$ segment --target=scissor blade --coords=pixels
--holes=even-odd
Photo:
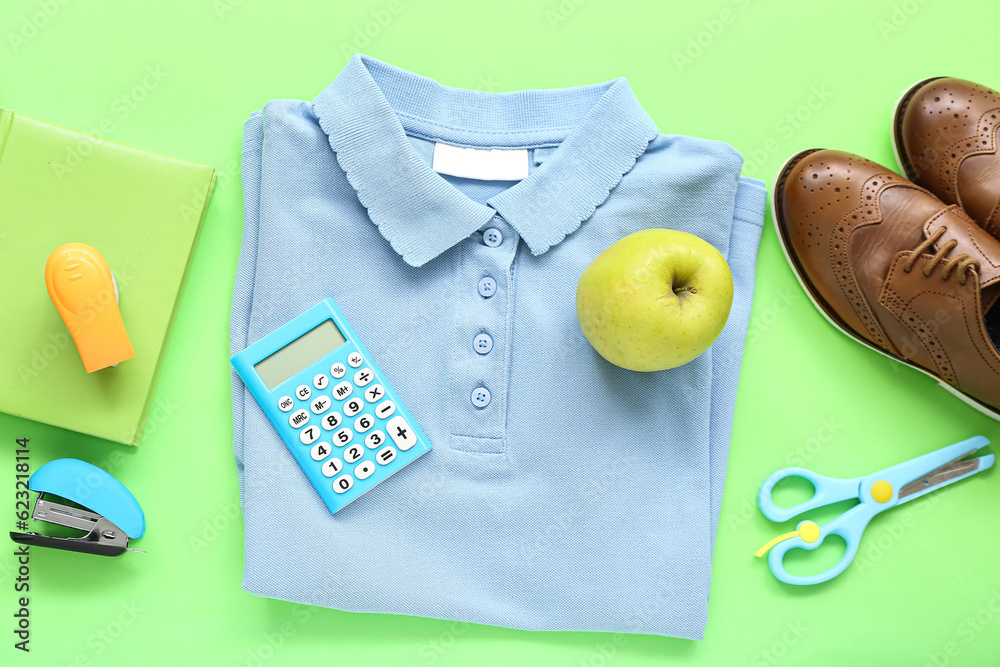
[[[904,486],[899,492],[897,505],[903,503],[931,492],[989,468],[993,466],[995,459],[993,453],[979,457],[955,461],[946,465],[911,483]]]

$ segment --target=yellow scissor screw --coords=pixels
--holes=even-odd
[[[777,537],[770,541],[755,553],[755,557],[760,557],[776,544],[787,539],[798,536],[805,542],[810,544],[816,542],[820,536],[820,531],[819,527],[816,523],[807,520],[800,523],[796,530]]]
[[[874,483],[871,490],[871,494],[874,500],[880,503],[884,503],[890,500],[893,494],[893,489],[890,483],[884,480],[881,480]]]

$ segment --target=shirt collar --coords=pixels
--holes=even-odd
[[[579,227],[607,197],[659,131],[638,102],[625,78],[579,88],[492,93],[452,88],[362,55],[355,55],[334,81],[314,101],[314,110],[348,179],[380,232],[409,265],[421,266],[479,229],[499,212],[524,239],[532,253],[539,256]],[[468,197],[430,168],[408,141],[406,133],[458,145],[477,147],[560,146],[525,179],[481,204]]]

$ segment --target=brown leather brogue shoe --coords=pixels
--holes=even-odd
[[[865,345],[925,373],[978,410],[1000,421],[1000,357],[993,341],[1000,341],[1000,306],[993,307],[1000,295],[1000,242],[986,232],[958,207],[947,205],[922,188],[878,164],[849,153],[815,149],[794,155],[779,172],[773,192],[773,215],[781,244],[797,277],[818,308],[837,328]]]
[[[916,83],[900,98],[893,116],[893,145],[898,163],[910,180],[924,187],[946,203],[958,205],[972,218],[993,235],[1000,238],[1000,155],[997,143],[997,129],[1000,125],[1000,94],[981,85],[955,78],[935,78]]]

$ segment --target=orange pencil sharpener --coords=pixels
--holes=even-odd
[[[109,266],[103,256],[90,245],[78,242],[64,244],[53,251],[46,262],[45,277],[48,293],[74,340],[85,369],[89,373],[111,366],[135,356],[135,352],[125,328],[119,308],[117,286]]]

